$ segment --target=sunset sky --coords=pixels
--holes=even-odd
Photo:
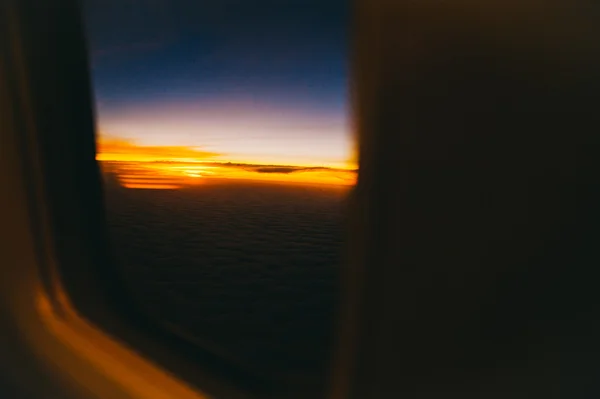
[[[347,47],[348,2],[342,0],[84,0],[95,96],[100,160],[137,161],[170,160],[244,163],[254,165],[284,165],[322,167],[342,169],[355,168],[349,122]]]

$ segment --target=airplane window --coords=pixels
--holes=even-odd
[[[357,166],[349,124],[347,30],[349,6],[345,0],[228,0],[208,1],[174,0],[84,0],[84,5],[95,96],[97,135],[97,159],[102,169],[110,240],[120,273],[140,310],[182,336],[262,370],[302,378],[323,375],[330,358],[344,236],[344,201],[356,180]]]

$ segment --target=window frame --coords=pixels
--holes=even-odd
[[[318,387],[262,374],[220,353],[218,349],[200,345],[168,330],[143,313],[129,296],[111,258],[105,220],[101,177],[97,161],[90,68],[79,3],[75,0],[59,0],[52,2],[24,0],[8,2],[5,7],[12,22],[12,69],[15,91],[21,99],[18,116],[22,121],[23,140],[19,143],[21,153],[27,158],[29,194],[33,198],[31,210],[41,223],[32,226],[38,235],[38,245],[43,246],[40,268],[48,297],[57,314],[73,312],[88,320],[100,330],[131,347],[173,375],[211,395],[230,398],[263,397],[305,397],[319,391]]]

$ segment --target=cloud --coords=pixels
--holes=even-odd
[[[257,167],[253,169],[254,172],[263,173],[292,173],[298,171],[298,169],[297,168],[289,167]]]
[[[300,172],[355,172],[354,170],[348,169],[341,169],[326,167],[310,167],[286,165],[271,165],[257,164],[235,163],[221,163],[215,162],[209,164],[214,166],[246,170],[244,171],[268,174],[288,174]]]
[[[262,173],[282,173],[287,174],[296,172],[309,171],[331,170],[330,168],[316,167],[312,167],[308,168],[287,166],[282,167],[276,166],[271,167],[267,166],[268,167],[258,166],[250,166],[249,170],[250,169],[255,172]]]

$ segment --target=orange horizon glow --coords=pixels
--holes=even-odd
[[[130,140],[115,138],[107,138],[100,136],[97,142],[97,154],[96,159],[102,161],[144,162],[162,160],[171,160],[187,162],[197,160],[204,160],[216,157],[221,154],[213,152],[205,151],[194,148],[183,146],[146,146],[137,144]]]
[[[321,184],[348,186],[356,184],[356,169],[351,161],[344,167],[339,168],[321,167],[313,165],[266,165],[249,162],[245,163],[237,162],[233,164],[225,162],[219,154],[195,148],[180,146],[148,146],[138,145],[130,141],[111,138],[102,138],[98,139],[96,159],[109,167],[102,169],[115,175],[120,185],[126,188],[145,189],[172,189],[201,184],[208,179],[235,179],[290,183]]]
[[[96,159],[99,161],[144,162],[166,161],[171,162],[201,162],[212,161],[222,163],[233,163],[259,165],[290,165],[302,167],[325,167],[339,169],[357,169],[357,151],[353,148],[346,161],[292,162],[282,163],[281,160],[274,162],[269,160],[243,157],[243,159],[233,158],[226,154],[205,150],[198,147],[186,146],[156,145],[143,145],[129,139],[118,138],[100,133],[97,138],[97,152]]]

